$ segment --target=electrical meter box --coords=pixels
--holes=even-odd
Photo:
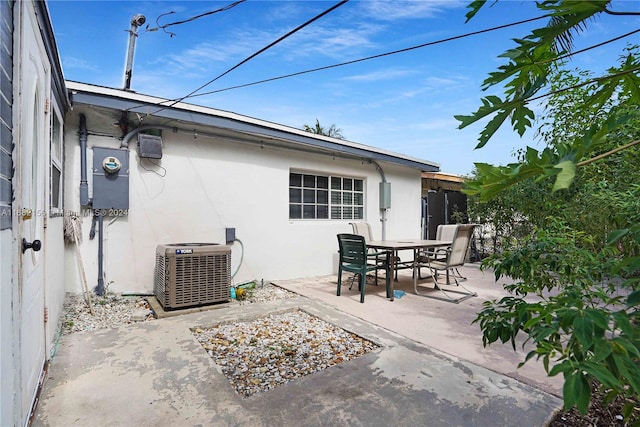
[[[129,149],[116,149],[93,147],[93,200],[92,205],[94,209],[129,209]]]

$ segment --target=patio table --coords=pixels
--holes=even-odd
[[[417,285],[417,273],[416,269],[418,253],[422,250],[432,248],[446,247],[451,245],[451,241],[441,240],[406,239],[400,240],[389,240],[371,241],[367,242],[367,247],[386,251],[391,264],[390,269],[391,272],[396,272],[398,267],[397,256],[398,251],[403,250],[413,250],[413,259],[411,266],[413,271],[414,293],[418,296]],[[394,300],[393,280],[390,280],[391,294],[386,296],[392,301]]]

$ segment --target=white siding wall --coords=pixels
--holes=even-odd
[[[62,312],[65,294],[65,271],[63,217],[54,217],[48,219],[48,225],[45,231],[46,235],[43,241],[43,250],[46,256],[45,265],[46,286],[45,291],[45,303],[48,313],[48,321],[46,324],[46,334],[47,356],[50,356],[57,340],[60,326],[59,322]]]
[[[317,220],[288,220],[289,170],[364,178],[366,187],[366,218],[372,225],[376,238],[381,236],[378,194],[381,177],[373,164],[295,151],[262,147],[200,136],[196,138],[164,131],[162,166],[166,171],[164,178],[143,168],[152,169],[162,172],[147,161],[138,159],[135,142],[130,145],[130,207],[128,216],[118,218],[110,225],[111,218],[105,218],[105,269],[110,291],[149,293],[153,292],[153,275],[156,245],[164,243],[189,242],[209,242],[225,244],[225,227],[235,227],[237,239],[242,240],[244,251],[237,241],[232,247],[232,273],[236,271],[242,256],[243,260],[234,282],[256,279],[274,280],[331,274],[337,271],[337,233],[350,231],[349,221]],[[418,238],[420,225],[420,171],[382,164],[388,181],[392,182],[392,206],[387,227],[387,237],[393,236]],[[77,129],[68,125],[66,139],[66,209],[80,210],[79,202],[80,162]],[[91,218],[84,218],[82,251],[90,289],[97,285],[97,239],[88,240]],[[82,292],[74,256],[68,247],[67,289],[73,292]],[[89,147],[95,146],[116,148],[120,145],[116,138],[89,136]],[[97,127],[101,118],[87,111],[87,126],[90,131],[106,131]],[[77,115],[83,108],[76,108],[66,124],[78,123]]]
[[[14,383],[15,379],[14,374],[16,362],[12,356],[14,352],[15,334],[16,324],[13,320],[12,307],[17,291],[12,270],[13,248],[12,243],[13,239],[11,230],[1,230],[0,235],[0,307],[4,308],[0,312],[0,342],[3,343],[0,353],[0,425],[5,426],[13,425],[14,419],[14,396],[15,390]]]

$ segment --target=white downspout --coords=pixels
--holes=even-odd
[[[381,211],[380,215],[381,215],[380,219],[381,225],[381,239],[386,241],[386,224],[387,218],[386,216],[387,212],[387,208],[381,208],[380,211]],[[370,160],[371,163],[375,165],[381,177],[382,183],[387,183],[386,177],[384,172],[380,165],[374,160]],[[379,193],[379,197],[383,196]]]

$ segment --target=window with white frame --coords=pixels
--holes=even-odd
[[[53,102],[54,106],[51,111],[50,154],[51,163],[50,168],[50,211],[51,215],[57,215],[62,213],[63,207],[62,200],[63,194],[62,190],[63,186],[62,177],[63,145],[63,127],[60,113]]]
[[[364,219],[364,180],[358,178],[291,172],[289,183],[289,219]]]

